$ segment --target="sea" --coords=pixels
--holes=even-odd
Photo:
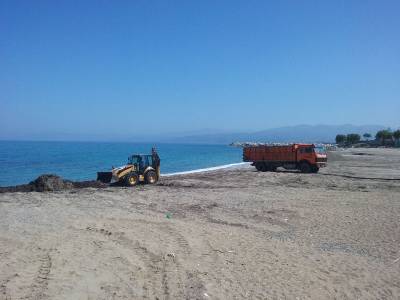
[[[193,172],[216,169],[238,164],[242,162],[242,152],[241,148],[224,145],[173,144],[113,142],[76,142],[16,141],[0,141],[0,186],[9,186],[28,183],[42,174],[57,174],[65,179],[74,180],[95,180],[99,171],[110,171],[113,166],[120,166],[126,164],[128,157],[132,154],[151,154],[151,147],[156,147],[161,159],[161,174],[166,176],[178,173]]]

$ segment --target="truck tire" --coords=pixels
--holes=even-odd
[[[310,173],[312,170],[310,164],[306,162],[301,162],[299,166],[300,171],[303,173]]]
[[[313,165],[311,168],[311,172],[314,173],[318,173],[319,169],[316,165]]]
[[[152,170],[149,170],[145,175],[145,182],[148,184],[155,184],[157,181],[158,180],[156,172]]]
[[[272,171],[272,165],[271,164],[265,163],[265,170],[269,172]]]
[[[256,162],[254,165],[257,171],[262,171],[262,163]]]
[[[264,164],[266,165],[266,171],[271,172],[275,172],[277,169],[277,167],[273,164],[268,163]]]
[[[138,184],[139,180],[139,178],[137,174],[135,173],[131,173],[125,176],[125,185],[128,186],[136,186]]]
[[[267,170],[267,164],[265,163],[260,163],[261,167],[261,171],[264,172],[268,171]]]

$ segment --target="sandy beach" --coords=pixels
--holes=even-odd
[[[295,172],[256,172],[254,167],[244,165],[213,171],[164,177],[155,186],[143,185],[134,188],[112,187],[101,189],[90,188],[53,192],[8,193],[0,194],[0,299],[400,299],[400,151],[395,149],[350,149],[329,153],[328,167],[315,174],[302,174]]]

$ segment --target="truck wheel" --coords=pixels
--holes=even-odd
[[[275,172],[277,168],[277,167],[272,164],[266,164],[266,171],[273,172]]]
[[[266,172],[267,170],[267,164],[263,163],[260,163],[261,169],[262,172]]]
[[[311,169],[312,173],[318,173],[319,169],[318,167],[314,165],[314,167],[313,165]]]
[[[138,184],[139,180],[139,178],[137,174],[135,173],[131,173],[125,176],[125,184],[128,186],[134,186]]]
[[[311,172],[311,168],[310,164],[306,162],[301,162],[299,168],[300,166],[300,171],[303,173],[309,173]]]
[[[145,175],[145,182],[148,184],[153,184],[157,182],[157,176],[156,172],[152,171],[154,170],[149,170]]]

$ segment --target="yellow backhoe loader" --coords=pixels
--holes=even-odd
[[[97,172],[97,180],[106,183],[112,182],[117,183],[128,186],[134,186],[141,182],[149,184],[153,184],[157,182],[160,176],[160,159],[155,148],[153,148],[151,155],[137,154],[131,155],[128,159],[128,163],[120,167],[112,168],[111,172]]]

